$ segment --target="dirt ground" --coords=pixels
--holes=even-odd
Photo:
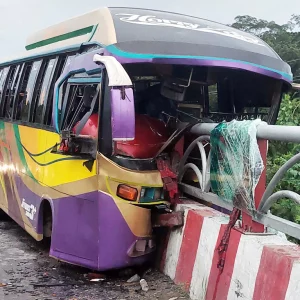
[[[146,274],[140,270],[129,269],[102,274],[104,278],[99,282],[91,282],[90,270],[76,267],[62,263],[48,257],[48,251],[46,246],[40,243],[35,242],[31,237],[9,218],[1,216],[0,225],[0,300],[40,300],[44,299],[75,300],[81,300],[136,299],[151,300],[149,299],[169,300],[190,299],[179,287],[172,284],[169,278],[164,276],[158,272],[150,269]],[[131,283],[127,283],[127,280],[138,271],[147,282],[149,286],[149,292],[143,292],[139,282]]]

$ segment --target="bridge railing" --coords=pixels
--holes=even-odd
[[[300,143],[300,126],[290,126],[268,125],[267,123],[261,122],[257,127],[256,137],[263,163],[265,167],[256,186],[254,195],[254,209],[250,212],[246,210],[242,210],[242,231],[249,233],[268,233],[268,227],[272,228],[295,238],[300,239],[300,225],[271,214],[270,209],[275,202],[280,199],[285,198],[293,200],[295,203],[300,204],[300,195],[295,191],[285,190],[274,192],[277,185],[291,167],[300,162],[300,153],[295,155],[280,168],[266,187],[266,169],[268,141],[275,141]],[[179,166],[179,186],[182,192],[189,195],[225,209],[230,210],[234,209],[234,202],[223,199],[211,192],[210,168],[211,164],[210,137],[210,132],[219,124],[213,123],[201,123],[193,127],[190,132],[197,137],[188,147],[183,156]],[[184,181],[185,175],[190,171],[196,179],[192,183]],[[195,157],[195,149],[199,149],[200,157]]]

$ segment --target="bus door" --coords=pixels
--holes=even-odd
[[[56,83],[53,106],[53,123],[60,140],[55,155],[59,155],[63,161],[51,172],[56,185],[56,189],[60,187],[62,193],[72,196],[68,201],[60,200],[61,204],[56,207],[55,217],[58,223],[63,223],[64,227],[55,228],[56,224],[53,224],[52,248],[55,252],[67,254],[78,257],[84,257],[89,260],[97,260],[97,237],[99,233],[97,223],[99,218],[98,203],[98,189],[97,164],[96,160],[98,148],[98,127],[100,112],[100,107],[103,101],[110,105],[112,109],[112,114],[116,116],[117,124],[112,121],[111,128],[112,135],[109,141],[112,145],[112,139],[119,140],[123,138],[133,138],[134,128],[130,128],[130,136],[120,128],[121,112],[120,100],[123,86],[120,80],[120,73],[114,64],[123,68],[114,58],[108,58],[109,63],[101,55],[99,64],[94,61],[94,53],[86,53],[73,59]],[[121,83],[121,87],[115,89],[115,85]],[[75,248],[74,245],[81,245]]]
[[[77,155],[81,156],[88,155],[95,159],[98,146],[92,146],[94,140],[98,139],[98,127],[102,130],[103,119],[107,120],[110,125],[110,136],[107,136],[108,142],[123,141],[133,140],[135,133],[135,117],[132,83],[127,73],[119,62],[115,58],[98,55],[91,52],[75,58],[70,62],[69,67],[65,70],[56,84],[56,89],[54,103],[53,122],[57,133],[59,133],[61,138],[60,149],[61,153]],[[100,114],[104,118],[99,118]],[[87,58],[91,58],[90,62]]]
[[[58,257],[60,252],[77,257],[82,257],[90,261],[97,261],[98,245],[97,241],[98,231],[97,220],[98,216],[97,203],[98,188],[96,158],[97,148],[99,109],[102,92],[102,68],[93,62],[91,52],[71,58],[56,83],[53,103],[54,111],[52,116],[53,124],[56,129],[55,138],[47,141],[49,149],[56,142],[57,148],[52,150],[52,160],[57,162],[48,166],[44,178],[51,183],[59,194],[60,201],[54,200],[55,219],[53,225],[52,248]],[[65,224],[57,228],[58,224]]]

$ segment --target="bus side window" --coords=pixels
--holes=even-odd
[[[13,84],[8,98],[6,101],[6,107],[4,113],[4,117],[8,119],[11,119],[13,116],[14,102],[17,97],[18,99],[18,94],[20,86],[21,76],[22,78],[21,74],[23,73],[24,65],[24,63],[22,66],[18,66],[15,74]]]
[[[35,87],[39,72],[42,64],[42,60],[38,61],[36,61],[33,63],[31,71],[29,76],[27,85],[26,90],[26,95],[18,106],[17,109],[17,120],[20,119],[21,121],[28,122],[29,120],[29,111],[31,103],[34,98]]]
[[[31,103],[29,107],[29,122],[33,122],[35,117],[36,112],[36,108],[38,104],[42,91],[42,87],[44,78],[47,68],[49,61],[49,59],[44,59],[40,68],[39,73],[38,71],[38,76],[36,80],[33,97],[31,101]]]
[[[64,118],[62,125],[62,130],[72,130],[77,123],[88,113],[92,108],[94,112],[98,111],[98,106],[99,102],[97,100],[94,107],[91,107],[94,96],[98,94],[97,89],[97,84],[77,84],[79,85],[72,84],[68,84],[66,90],[63,101],[63,105],[60,109]]]
[[[22,75],[20,81],[16,98],[14,102],[14,106],[13,113],[14,111],[13,119],[20,120],[21,118],[21,110],[23,102],[26,100],[27,95],[26,90],[28,82],[28,81],[32,67],[32,63],[26,63],[23,69]]]
[[[4,72],[4,69],[1,69],[0,72],[0,82],[2,82],[2,79],[1,79]],[[1,95],[0,97],[1,99]]]
[[[3,96],[5,88],[5,84],[7,76],[9,72],[10,67],[6,67],[8,68],[5,68],[1,70],[0,85],[0,104],[1,102],[2,96]]]
[[[62,73],[63,70],[65,66],[67,60],[67,56],[63,56],[58,59],[58,60],[54,66],[52,75],[50,79],[50,84],[48,88],[48,93],[43,109],[43,116],[44,116],[43,120],[43,124],[48,126],[52,126],[52,113],[53,103],[54,87],[56,82]]]
[[[42,124],[44,123],[46,107],[47,107],[47,103],[46,99],[47,99],[50,92],[51,82],[57,63],[58,59],[54,57],[54,59],[49,60],[46,67],[44,76],[41,88],[40,94],[35,107],[35,111],[33,113],[33,122],[35,123]]]
[[[4,89],[4,94],[2,99],[1,108],[1,112],[2,110],[1,116],[4,117],[9,118],[9,112],[7,111],[8,107],[12,103],[11,99],[13,99],[14,89],[15,91],[16,86],[15,82],[16,82],[17,77],[20,70],[20,66],[14,66],[10,68],[10,69],[6,83]],[[8,102],[8,106],[7,104]]]

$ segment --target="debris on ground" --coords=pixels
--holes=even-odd
[[[103,280],[102,281],[106,279],[106,275],[99,273],[88,273],[88,275],[87,276],[90,281],[99,281]]]
[[[103,279],[99,278],[93,278],[95,279],[91,279],[90,282],[100,282],[106,280],[102,278]]]
[[[96,300],[104,299],[110,300],[189,300],[188,295],[179,287],[174,285],[170,279],[154,269],[150,270],[150,265],[133,268],[129,268],[118,271],[112,271],[103,273],[93,272],[84,268],[74,266],[56,261],[48,256],[49,249],[43,244],[36,242],[16,224],[12,221],[6,221],[0,220],[0,299],[7,300]],[[141,279],[131,283],[125,282],[135,275],[139,275]],[[144,290],[142,287],[140,280],[145,284]],[[100,281],[89,281],[93,279],[100,279]]]
[[[140,282],[141,287],[144,292],[148,292],[149,291],[149,287],[147,281],[145,279],[141,279]]]
[[[138,274],[135,274],[135,275],[128,279],[127,282],[128,283],[130,283],[139,282],[141,278],[140,277]]]

